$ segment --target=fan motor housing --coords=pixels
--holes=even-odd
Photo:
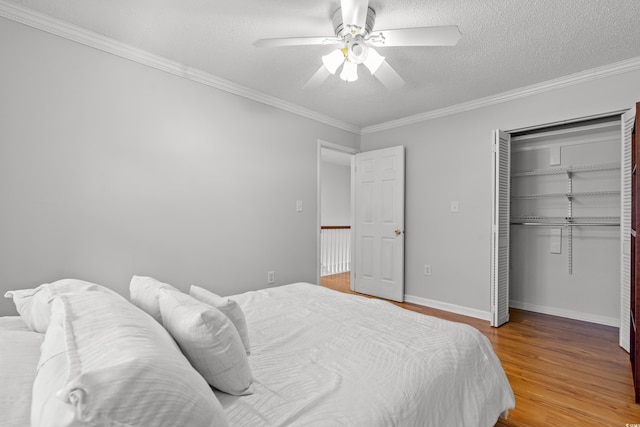
[[[344,39],[345,41],[345,47],[347,51],[347,59],[351,62],[357,64],[361,64],[367,59],[369,48],[364,40],[363,36],[358,34],[354,36],[347,34]]]
[[[347,28],[345,28],[342,17],[342,11],[340,7],[334,12],[333,19],[333,25],[336,36],[344,39],[346,35],[351,34],[350,30]],[[364,31],[360,34],[364,37],[370,34],[374,27],[376,14],[374,10],[370,7],[368,7]]]

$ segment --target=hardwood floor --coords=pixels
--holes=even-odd
[[[406,309],[458,322],[470,324],[482,332],[491,341],[509,379],[516,398],[516,408],[511,411],[507,420],[499,420],[496,426],[625,426],[629,424],[640,424],[640,404],[635,403],[629,355],[618,346],[618,329],[616,328],[515,309],[510,309],[510,322],[499,328],[493,328],[485,321],[408,303],[393,303]],[[349,289],[349,273],[322,277],[321,285],[343,292],[352,293]]]

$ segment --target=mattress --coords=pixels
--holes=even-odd
[[[239,397],[217,392],[230,424],[237,426],[298,426],[321,425],[386,426],[493,426],[500,415],[515,405],[513,393],[499,361],[488,339],[472,327],[405,310],[385,301],[344,294],[314,285],[299,283],[232,296],[243,308],[248,321],[252,352],[249,359],[254,378],[255,391],[253,395]]]
[[[32,387],[40,354],[40,346],[44,338],[44,334],[30,331],[19,316],[0,317],[0,385],[0,424],[4,427],[26,427],[30,425],[30,415]]]

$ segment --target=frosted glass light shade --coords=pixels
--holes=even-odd
[[[338,49],[322,57],[322,61],[325,67],[331,74],[335,74],[340,65],[344,62],[345,58],[343,53],[341,49]]]
[[[347,82],[352,82],[358,80],[357,69],[357,64],[347,61],[345,61],[340,77],[343,80]]]

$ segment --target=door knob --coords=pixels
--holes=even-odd
[[[400,229],[396,229],[395,232],[396,235],[400,235],[401,234],[401,230]]]

